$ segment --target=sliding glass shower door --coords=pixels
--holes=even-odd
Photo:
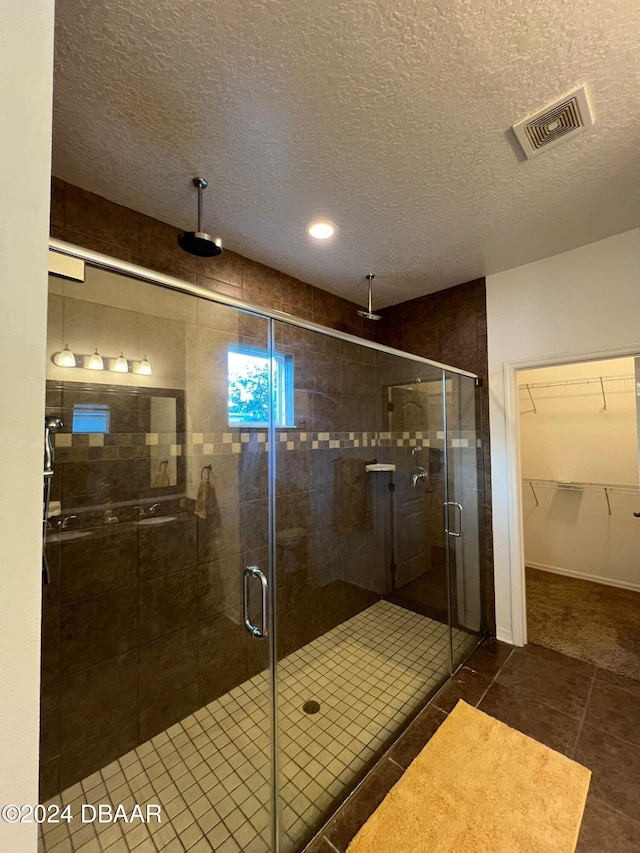
[[[65,425],[55,437],[54,472],[47,524],[48,583],[43,587],[43,637],[41,783],[43,800],[61,794],[66,803],[79,783],[86,794],[117,805],[125,796],[162,805],[162,825],[148,827],[158,848],[184,837],[186,849],[202,835],[220,853],[273,851],[273,731],[269,600],[272,577],[268,459],[273,397],[269,319],[89,266],[83,283],[50,280],[46,415],[60,417]],[[87,838],[73,835],[68,850],[79,850]],[[96,824],[99,839],[109,826]]]
[[[457,455],[472,428],[466,405],[474,406],[474,381],[459,386],[438,367],[273,320],[276,399],[287,402],[275,432],[275,487],[274,532],[277,588],[275,600],[277,781],[279,853],[292,853],[301,849],[424,703],[447,680],[463,653],[477,643],[479,600],[471,601],[473,581],[478,575],[477,526],[471,522],[464,539],[464,557],[450,558],[444,511],[458,500],[474,515],[463,479],[472,458]],[[452,382],[456,388],[456,405],[451,395]]]

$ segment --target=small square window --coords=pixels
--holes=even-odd
[[[74,404],[73,413],[72,429],[73,433],[108,433],[110,424],[110,408],[108,404],[86,404],[78,403]]]
[[[266,350],[245,346],[235,345],[228,348],[228,417],[230,426],[243,427],[267,427],[269,423],[269,356]],[[293,402],[294,398],[293,356],[277,353],[274,357],[273,383],[274,403],[274,424],[278,427],[294,426]]]

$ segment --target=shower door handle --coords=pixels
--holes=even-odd
[[[243,595],[244,623],[250,635],[258,639],[265,638],[268,633],[268,582],[266,577],[260,568],[254,565],[246,568],[243,575]],[[250,618],[249,609],[249,586],[251,578],[256,578],[260,581],[261,587],[261,616],[262,628],[260,629],[253,625]]]
[[[460,503],[452,501],[448,501],[444,503],[444,519],[445,533],[450,536],[458,538],[463,536],[463,508]],[[460,516],[459,519],[459,527],[457,532],[450,529],[449,524],[449,507],[456,507],[459,511]]]

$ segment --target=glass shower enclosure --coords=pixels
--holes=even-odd
[[[119,797],[162,805],[163,823],[145,827],[159,850],[177,838],[185,849],[286,853],[301,850],[413,717],[470,653],[483,633],[480,563],[481,458],[475,376],[280,314],[253,308],[201,288],[53,240],[52,247],[87,261],[85,282],[50,279],[46,414],[64,422],[54,439],[54,471],[45,531],[49,579],[43,593],[41,797],[117,803]],[[72,850],[88,840],[71,832]],[[140,840],[124,835],[132,851]]]

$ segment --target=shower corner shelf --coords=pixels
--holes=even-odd
[[[366,465],[366,472],[370,473],[387,472],[396,472],[396,464],[376,463]]]

